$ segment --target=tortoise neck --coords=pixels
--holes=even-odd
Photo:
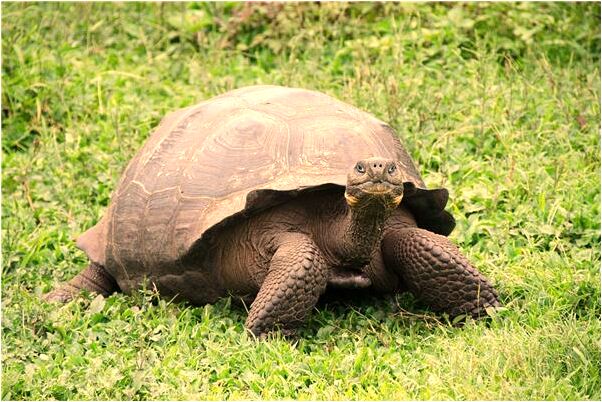
[[[339,236],[341,242],[341,253],[340,257],[344,264],[359,267],[366,265],[369,261],[374,250],[380,243],[385,222],[392,211],[380,203],[376,202],[372,202],[353,207],[348,206],[345,214],[343,218],[342,232]]]

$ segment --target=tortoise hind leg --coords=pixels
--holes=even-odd
[[[106,297],[116,291],[120,290],[114,278],[101,266],[91,262],[90,265],[71,280],[60,285],[56,288],[43,296],[44,300],[50,302],[58,302],[65,303],[73,299],[77,294],[83,290],[100,294]]]
[[[480,272],[476,270],[460,252],[446,237],[419,228],[412,227],[389,230],[385,235],[382,244],[382,252],[387,269],[397,273],[412,293],[436,311],[446,312],[453,316],[468,314],[474,317],[486,316],[486,308],[501,306],[496,292],[490,283]]]

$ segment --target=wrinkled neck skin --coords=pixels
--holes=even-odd
[[[338,249],[341,262],[345,265],[352,266],[359,269],[368,263],[373,252],[380,243],[384,226],[386,220],[392,213],[393,209],[385,207],[385,205],[377,200],[368,200],[352,207],[348,205],[346,212],[341,218],[343,221],[338,234],[338,238],[340,242]]]

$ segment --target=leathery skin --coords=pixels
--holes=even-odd
[[[272,258],[268,273],[252,305],[248,316],[245,325],[251,332],[257,336],[263,335],[277,327],[285,334],[291,334],[309,314],[324,291],[327,283],[327,268],[319,250],[310,238],[301,234],[291,234],[278,248]]]
[[[43,296],[44,300],[49,301],[67,302],[75,297],[82,289],[100,294],[106,297],[114,292],[120,290],[114,278],[109,274],[100,266],[91,262],[90,265],[69,281],[64,283],[59,287]]]
[[[404,283],[413,294],[436,311],[449,313],[452,317],[467,313],[474,317],[485,315],[485,308],[501,306],[496,291],[485,277],[475,269],[453,244],[446,237],[418,228],[400,228],[385,232],[382,244],[382,252],[387,269],[394,271],[400,275]]]

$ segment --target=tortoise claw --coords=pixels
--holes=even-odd
[[[73,289],[69,289],[64,286],[58,288],[51,291],[47,293],[42,296],[42,300],[49,303],[59,303],[63,304],[68,302],[74,299],[77,294],[77,290]]]

